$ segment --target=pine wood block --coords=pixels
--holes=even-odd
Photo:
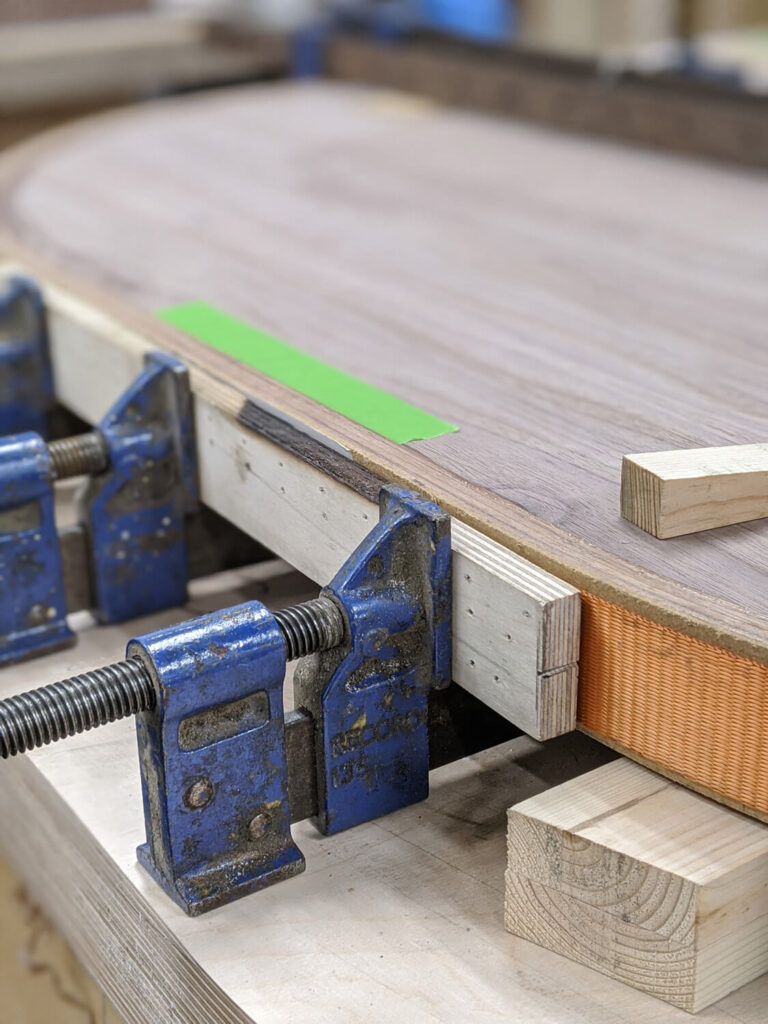
[[[622,464],[621,513],[623,517],[660,539],[669,538],[762,518],[768,515],[768,443],[625,455]]]
[[[505,923],[508,930],[689,1011],[700,1010],[768,970],[768,828],[693,793],[623,758],[514,806],[508,813],[508,858]]]

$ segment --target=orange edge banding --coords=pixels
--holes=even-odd
[[[582,592],[582,628],[578,720],[587,730],[681,778],[688,779],[720,797],[765,815],[768,809],[768,667],[666,627],[586,592]]]

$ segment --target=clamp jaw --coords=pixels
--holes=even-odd
[[[153,352],[145,357],[145,369],[98,424],[107,452],[108,470],[90,477],[79,497],[80,512],[90,543],[96,616],[101,623],[118,622],[186,602],[187,574],[184,516],[197,510],[199,498],[193,410],[187,370],[176,358]]]
[[[0,439],[0,664],[13,662],[73,641],[73,635],[66,624],[67,599],[61,547],[54,520],[54,479],[93,471],[80,497],[80,514],[89,543],[89,561],[95,614],[100,622],[117,622],[186,601],[187,569],[183,517],[198,506],[198,497],[191,397],[185,367],[173,358],[155,352],[147,357],[145,368],[92,434],[47,445],[36,433],[21,434]]]

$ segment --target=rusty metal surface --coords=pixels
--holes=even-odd
[[[296,705],[307,708],[317,721],[316,746],[319,806],[316,824],[325,833],[336,832],[418,801],[428,796],[429,751],[427,718],[429,693],[451,683],[451,589],[450,518],[433,504],[398,488],[382,489],[380,521],[323,592],[341,604],[347,623],[347,636],[341,646],[302,661],[294,676]]]
[[[93,609],[100,622],[118,622],[186,602],[187,570],[185,516],[197,509],[199,502],[192,403],[187,371],[178,360],[154,352],[146,357],[145,369],[109,411],[97,428],[105,440],[109,456],[109,470],[88,479],[79,498],[89,539],[94,590]]]
[[[259,602],[251,602],[141,637],[129,644],[129,657],[139,657],[154,680],[157,697],[156,706],[138,716],[137,727],[147,841],[138,851],[139,861],[186,912],[195,916],[293,875],[304,869],[304,859],[291,837],[288,780],[283,722],[283,685],[286,663],[283,636],[273,616]],[[195,743],[185,749],[180,742],[184,722],[196,718]],[[255,723],[247,698],[261,694],[262,714]],[[202,712],[209,727],[207,737],[199,731]],[[233,712],[233,704],[244,711],[239,719]]]

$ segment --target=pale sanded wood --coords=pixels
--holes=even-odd
[[[768,828],[711,802],[623,758],[517,805],[509,810],[506,928],[687,1010],[699,1010],[768,969]]]
[[[3,162],[2,216],[13,241],[148,313],[178,301],[203,298],[362,378],[457,423],[460,432],[398,448],[210,352],[205,362],[224,377],[236,375],[248,392],[291,408],[294,416],[342,441],[354,455],[452,501],[463,519],[570,582],[624,602],[668,624],[767,661],[768,621],[763,599],[767,555],[759,525],[732,527],[716,546],[691,537],[660,546],[621,519],[616,504],[623,453],[759,440],[763,430],[763,401],[758,384],[767,358],[764,330],[768,301],[760,270],[768,258],[768,184],[759,176],[389,99],[362,89],[316,84],[267,87],[160,104],[64,133]]]
[[[536,739],[548,739],[575,728],[580,630],[580,598],[576,590],[458,520],[452,520],[454,625],[453,634],[453,679]],[[210,377],[202,367],[192,365],[202,500],[323,586],[328,583],[379,518],[375,502],[237,423],[227,409],[238,410],[243,395]],[[59,398],[86,420],[97,422],[139,371],[151,343],[103,313],[43,280],[49,316],[51,351]]]
[[[622,463],[621,512],[623,517],[658,538],[664,539],[768,517],[768,444],[763,444],[742,445],[626,455]]]

